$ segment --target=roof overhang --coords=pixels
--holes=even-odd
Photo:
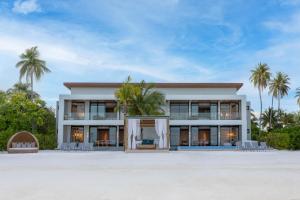
[[[234,88],[238,91],[243,85],[243,83],[153,83],[156,88]],[[102,83],[96,82],[65,82],[64,85],[65,86],[70,89],[73,88],[79,87],[80,88],[86,88],[84,87],[91,88],[117,88],[121,87],[123,83],[119,83],[107,82],[106,83],[100,82]],[[138,83],[134,83],[132,84],[136,84]]]

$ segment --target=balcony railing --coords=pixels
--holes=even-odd
[[[188,113],[170,113],[170,119],[173,120],[218,120],[218,112],[212,112],[208,113],[192,113],[192,114],[190,117]],[[240,114],[239,112],[233,112],[229,113],[221,113],[220,118],[220,120],[239,120],[241,119]]]
[[[105,112],[107,113],[96,114],[92,114],[88,115],[90,116],[90,120],[114,120],[118,119],[118,113],[116,112]]]
[[[85,113],[73,112],[65,114],[64,119],[67,120],[84,120],[85,118]]]
[[[220,115],[220,119],[223,120],[239,120],[241,119],[240,112],[221,112]]]

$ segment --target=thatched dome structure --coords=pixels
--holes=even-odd
[[[14,134],[8,141],[7,145],[7,149],[8,153],[34,153],[38,152],[39,148],[39,143],[36,137],[31,133],[27,131],[22,131]]]

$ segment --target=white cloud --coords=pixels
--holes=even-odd
[[[299,27],[300,21],[300,13],[296,13],[292,15],[287,19],[283,20],[271,20],[264,23],[264,25],[268,28],[272,30],[278,31],[286,33],[300,33],[300,25]]]
[[[37,0],[16,0],[14,3],[13,10],[12,8],[13,12],[18,13],[26,14],[34,12],[37,12],[41,10],[39,4],[38,6]]]

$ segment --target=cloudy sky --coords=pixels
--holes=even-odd
[[[92,82],[122,82],[129,74],[137,81],[144,79],[148,81],[171,82],[243,82],[244,86],[239,93],[247,95],[252,104],[254,109],[258,110],[259,106],[257,92],[249,82],[250,70],[260,62],[266,62],[271,68],[273,73],[280,71],[287,73],[291,79],[291,89],[289,95],[281,102],[285,110],[292,111],[298,110],[295,98],[295,89],[300,86],[300,0],[229,0],[219,0],[215,1],[207,0],[155,0],[147,1],[111,0],[107,1],[95,0],[64,0],[0,0],[0,90],[6,90],[18,81],[19,74],[15,66],[19,56],[27,47],[38,46],[42,57],[47,63],[53,73],[45,75],[34,87],[50,105],[54,105],[59,94],[69,93],[67,89],[63,87],[63,82],[69,81]],[[268,106],[271,99],[265,91],[264,100],[264,106]]]

